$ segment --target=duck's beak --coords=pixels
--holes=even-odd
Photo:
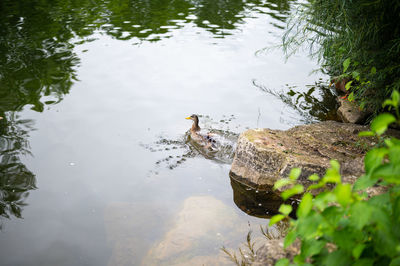
[[[193,118],[189,117],[184,118],[190,120]]]

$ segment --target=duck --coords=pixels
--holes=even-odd
[[[197,144],[207,149],[213,150],[217,147],[216,146],[217,141],[213,138],[211,133],[209,133],[209,132],[205,134],[201,132],[201,129],[199,125],[199,118],[197,115],[193,114],[190,116],[185,118],[193,121],[192,128],[191,126],[190,133],[190,138]]]

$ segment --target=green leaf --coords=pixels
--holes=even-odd
[[[286,200],[291,197],[295,195],[300,194],[304,192],[304,187],[298,183],[291,188],[281,193],[281,197],[285,200]]]
[[[285,218],[285,216],[281,214],[276,214],[278,215],[273,215],[275,216],[271,217],[269,224],[269,226],[271,226],[275,224]]]
[[[373,136],[375,135],[375,133],[371,131],[361,131],[363,132],[359,132],[358,136],[362,137]]]
[[[338,202],[341,206],[345,207],[352,202],[352,196],[351,185],[349,184],[338,184],[335,189],[334,192],[336,196],[336,198]]]
[[[370,173],[376,168],[380,165],[381,165],[383,160],[385,156],[388,152],[388,150],[384,148],[376,148],[367,152],[364,159],[365,170],[367,174]]]
[[[352,265],[351,257],[345,252],[341,250],[336,250],[332,252],[327,254],[327,255],[324,259],[324,263],[321,264],[328,266],[348,265]]]
[[[275,263],[275,266],[289,266],[290,261],[288,260],[290,259],[284,258],[280,259]]]
[[[392,145],[396,145],[400,146],[400,139],[395,138],[391,138],[390,141],[394,144]]]
[[[310,257],[314,255],[319,253],[326,244],[326,241],[319,240],[313,239],[307,239],[309,240],[302,241],[301,249],[301,253],[304,254],[305,257]]]
[[[325,186],[325,184],[322,180],[320,181],[316,184],[311,184],[313,185],[308,186],[307,191],[308,191],[321,188]]]
[[[307,178],[311,181],[317,181],[321,178],[316,174],[313,174],[311,175]]]
[[[301,253],[293,257],[293,265],[304,265],[305,261],[304,256],[303,257]]]
[[[400,165],[400,146],[393,146],[393,147],[389,149],[389,154],[388,152],[390,163],[394,165]]]
[[[393,259],[392,260],[390,264],[388,265],[391,266],[396,266],[400,265],[400,256],[397,257]]]
[[[346,72],[351,62],[350,58],[347,58],[343,63],[343,69],[344,67],[343,72]]]
[[[364,175],[360,177],[359,177],[354,184],[354,187],[353,187],[355,191],[363,190],[369,187],[372,187],[378,180],[369,178],[372,175]]]
[[[371,217],[371,223],[377,223],[380,228],[379,232],[380,231],[386,231],[390,230],[388,229],[391,223],[390,219],[391,219],[390,215],[387,209],[380,206],[369,205],[369,208],[372,210],[373,214]],[[392,247],[395,248],[395,245]]]
[[[363,244],[360,243],[358,244],[353,248],[352,253],[352,254],[355,259],[358,259],[360,256],[362,252],[366,246],[367,245]]]
[[[396,248],[398,244],[398,240],[395,234],[394,235],[388,227],[390,226],[384,224],[380,224],[380,230],[375,230],[374,233],[373,237],[375,244],[375,250],[382,255],[386,255],[386,256],[390,257],[397,253]],[[385,214],[387,220],[391,219],[390,218],[388,214]],[[384,226],[383,228],[381,227]]]
[[[358,81],[360,80],[360,73],[357,71],[353,71],[352,73],[352,77]]]
[[[299,168],[292,168],[290,172],[289,177],[291,180],[295,180],[299,178],[297,177],[299,177],[301,173],[301,169]]]
[[[350,81],[346,83],[345,88],[347,90],[349,90],[351,87],[351,85],[353,81]]]
[[[320,214],[313,211],[312,214],[298,220],[297,228],[297,232],[299,235],[301,239],[311,239],[316,237],[320,235],[321,233],[319,229],[320,225],[323,223],[323,219],[321,215]]]
[[[394,103],[391,99],[386,99],[382,105],[382,107],[390,106],[389,108],[390,111],[391,109],[390,107],[396,107],[395,101]]]
[[[347,98],[349,102],[350,100],[350,102],[354,101],[354,94],[352,91],[348,96]]]
[[[393,103],[396,105],[393,107],[397,107],[399,105],[400,97],[400,93],[396,90],[395,89],[392,93],[392,97]]]
[[[394,146],[395,145],[391,139],[385,139],[384,142],[388,148],[390,148]]]
[[[342,228],[336,228],[332,235],[332,242],[335,243],[338,247],[338,249],[344,250],[348,253],[351,253],[355,245],[356,245],[358,236],[360,232],[358,232],[352,228],[346,227]]]
[[[372,75],[376,74],[376,68],[374,67],[371,68],[371,73]]]
[[[338,172],[340,172],[340,166],[339,162],[335,160],[331,160],[330,162],[331,166],[331,168],[337,171]]]
[[[390,124],[396,121],[396,119],[392,114],[386,113],[384,113],[379,115],[372,121],[371,126],[372,131],[376,132],[376,134],[381,135],[385,132]]]
[[[327,169],[326,173],[322,180],[325,183],[334,183],[336,184],[341,183],[340,169],[340,165],[336,160],[332,160],[330,161],[331,165],[331,168]]]
[[[292,210],[292,206],[291,205],[283,204],[282,204],[279,209],[279,212],[286,216],[289,215]]]
[[[360,230],[367,224],[371,221],[371,217],[373,213],[373,208],[367,203],[363,201],[362,201],[354,203],[350,208],[349,212],[350,218],[349,218],[353,225],[357,230]]]
[[[396,184],[400,184],[400,165],[398,164],[386,164],[378,167],[374,170],[372,174],[372,178],[376,179],[381,178],[390,183]]]
[[[281,179],[280,179],[276,181],[273,188],[274,190],[279,189],[284,186],[291,184],[293,182],[289,179],[285,178]]]
[[[284,247],[285,249],[291,245],[297,237],[297,233],[296,230],[292,230],[290,231],[289,231],[284,240]]]
[[[298,208],[296,213],[298,218],[306,217],[311,210],[312,208],[312,201],[313,197],[312,194],[308,193],[304,194]]]
[[[333,192],[327,191],[329,192],[323,192],[317,195],[314,200],[314,206],[318,208],[318,209],[322,211],[323,210],[331,203],[336,201],[336,197]]]
[[[369,199],[368,203],[377,207],[382,208],[388,205],[389,205],[390,201],[390,195],[388,193],[384,193],[373,197]]]
[[[345,214],[343,209],[338,207],[339,206],[329,206],[323,211],[322,215],[326,221],[332,225],[335,229],[337,228],[338,224],[344,215]]]
[[[373,266],[374,264],[374,259],[367,258],[363,258],[358,260],[352,265],[355,266]]]

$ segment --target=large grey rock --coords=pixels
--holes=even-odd
[[[309,175],[315,173],[322,177],[330,164],[330,160],[335,159],[340,162],[342,178],[346,182],[354,183],[357,177],[363,173],[363,158],[367,149],[377,143],[374,137],[358,137],[358,132],[368,130],[368,127],[359,125],[328,121],[309,125],[297,126],[286,131],[265,129],[251,129],[241,134],[238,140],[237,148],[230,173],[231,177],[254,188],[263,189],[271,188],[277,180],[283,177],[287,177],[291,169],[298,166],[303,170],[299,180],[306,187],[312,183],[307,179]]]
[[[347,100],[346,99],[338,98],[338,103],[339,101],[340,106],[337,111],[337,113],[341,120],[346,123],[360,124],[364,123],[368,115],[368,113],[359,109],[359,107],[355,104],[354,103]]]

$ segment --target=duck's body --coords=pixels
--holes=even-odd
[[[197,115],[192,115],[188,117],[185,118],[194,121],[190,130],[190,135],[191,139],[199,145],[205,147],[203,148],[211,149],[215,148],[216,140],[213,138],[211,133],[205,133],[201,132],[201,128],[199,126],[199,119]]]

